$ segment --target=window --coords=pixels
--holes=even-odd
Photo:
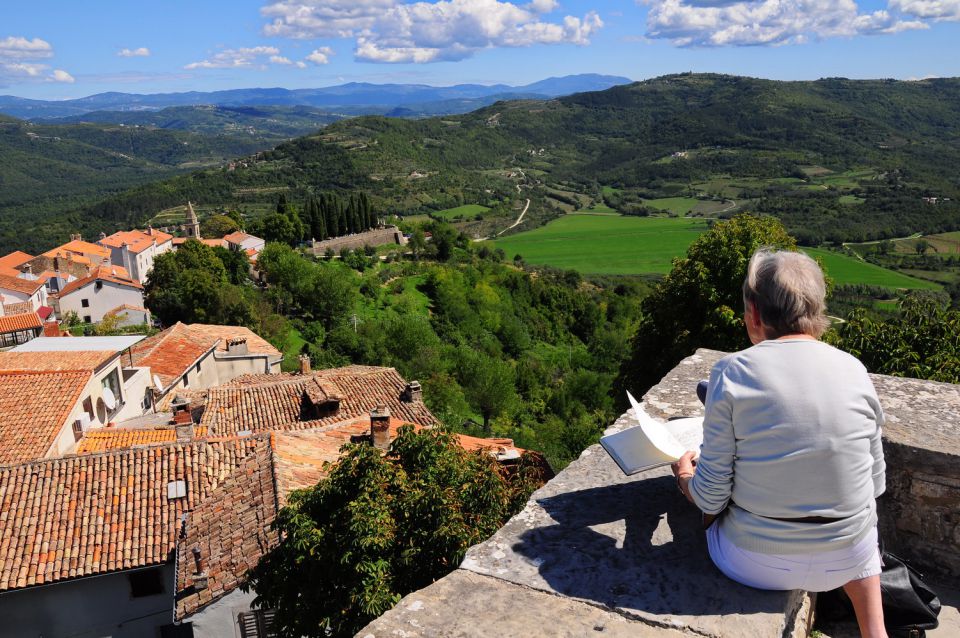
[[[200,362],[197,362],[195,369],[198,374],[200,373],[201,366]]]
[[[83,319],[84,323],[90,324],[91,322],[92,324],[92,319],[90,315],[84,315]]]
[[[179,625],[169,624],[160,627],[160,638],[194,638],[192,623],[188,622]]]
[[[183,378],[184,387],[188,387],[189,385],[189,373],[184,373]]]
[[[253,610],[246,612],[239,612],[237,621],[242,638],[270,638],[277,635],[272,629],[275,612],[272,610]]]
[[[81,306],[84,308],[88,308],[90,304],[89,303],[89,299],[82,299],[81,302]]]
[[[163,568],[154,568],[136,571],[128,573],[128,581],[130,585],[131,598],[137,598],[161,594],[164,594],[163,573]]]

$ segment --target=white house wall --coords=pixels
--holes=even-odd
[[[165,590],[162,594],[132,598],[127,572],[53,584],[0,594],[0,636],[20,637],[123,638],[159,637],[159,628],[172,623],[172,601],[174,588],[174,570],[172,564],[155,568],[161,570]]]
[[[189,623],[192,628],[194,638],[240,638],[241,634],[237,620],[239,613],[250,611],[252,602],[256,595],[253,591],[246,593],[236,589],[217,601],[207,606],[197,613],[181,621],[185,624]]]
[[[122,305],[143,307],[144,302],[142,289],[119,285],[108,281],[102,281],[103,285],[100,290],[96,290],[96,281],[89,282],[91,283],[60,297],[60,312],[64,315],[71,311],[76,312],[80,318],[89,317],[92,323],[100,322],[106,313]],[[89,299],[89,307],[82,307],[82,299]]]

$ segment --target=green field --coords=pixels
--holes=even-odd
[[[472,219],[478,214],[483,214],[490,210],[488,207],[476,204],[468,204],[453,208],[434,212],[432,215],[439,217],[447,221],[460,217],[467,219]]]
[[[651,218],[582,214],[570,214],[551,222],[545,226],[496,241],[496,247],[504,249],[509,259],[519,253],[527,263],[571,269],[590,274],[636,274],[669,272],[673,258],[684,254],[689,244],[708,228],[706,222],[698,219],[670,218]]]
[[[891,288],[924,289],[938,290],[940,286],[935,283],[918,279],[835,252],[826,249],[810,248],[804,248],[803,251],[814,258],[819,258],[827,274],[839,285],[848,284],[864,284]]]
[[[666,211],[676,215],[685,215],[691,211],[700,201],[690,197],[670,197],[668,198],[641,200],[644,205],[660,210]]]

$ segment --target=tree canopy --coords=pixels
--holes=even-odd
[[[505,472],[489,454],[465,452],[452,435],[437,429],[417,431],[405,425],[385,455],[368,443],[348,444],[327,478],[311,489],[294,492],[274,523],[283,540],[250,572],[246,588],[256,591],[255,605],[276,610],[274,630],[280,635],[305,636],[352,636],[368,622],[394,606],[403,595],[424,587],[456,568],[469,547],[487,538],[523,507],[530,493],[542,482],[533,467],[523,464],[514,472]]]
[[[684,258],[675,259],[672,270],[641,303],[642,317],[632,342],[630,358],[623,365],[616,386],[617,390],[630,390],[638,397],[656,383],[683,358],[702,347],[731,351],[749,346],[742,318],[742,286],[750,257],[760,247],[767,246],[783,249],[795,249],[796,243],[776,218],[739,215],[727,221],[717,223],[690,246]]]

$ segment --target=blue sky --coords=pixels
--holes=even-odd
[[[777,79],[814,79],[825,76],[914,78],[960,76],[960,0],[515,0],[308,0],[78,1],[36,0],[32,3],[5,3],[0,22],[0,93],[42,99],[74,98],[107,91],[143,93],[277,86],[292,88],[327,86],[351,81],[417,83],[448,85],[461,82],[523,84],[551,76],[590,72],[620,75],[638,80],[673,72],[719,72]]]

